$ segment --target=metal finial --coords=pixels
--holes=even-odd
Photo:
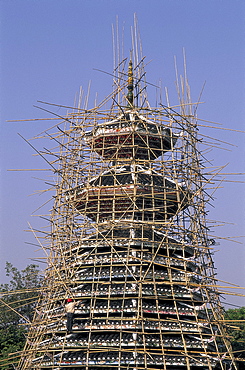
[[[133,106],[134,99],[133,92],[133,70],[132,61],[130,58],[128,69],[128,87],[127,85],[128,92],[127,94],[128,106]]]

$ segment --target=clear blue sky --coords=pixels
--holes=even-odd
[[[35,252],[36,248],[24,242],[33,242],[32,236],[22,231],[28,228],[28,221],[34,226],[38,225],[38,219],[31,216],[32,212],[45,201],[45,196],[29,196],[38,190],[46,187],[40,179],[46,177],[45,172],[9,172],[8,169],[45,168],[46,164],[33,155],[34,151],[17,135],[18,131],[26,138],[30,138],[50,125],[45,122],[32,122],[8,123],[7,120],[36,118],[46,116],[43,112],[34,108],[37,100],[73,106],[74,97],[81,84],[86,90],[89,80],[92,80],[92,86],[90,106],[93,106],[93,97],[97,90],[100,100],[111,91],[111,78],[94,70],[96,68],[111,72],[113,65],[111,27],[118,15],[120,28],[125,27],[125,55],[130,51],[130,27],[133,23],[133,13],[137,13],[144,53],[147,61],[151,61],[147,67],[147,80],[155,83],[161,79],[162,85],[168,87],[172,104],[176,104],[174,61],[175,55],[181,70],[183,46],[186,50],[189,81],[192,89],[192,99],[196,101],[203,84],[206,80],[205,88],[202,99],[205,103],[199,108],[199,117],[222,123],[224,127],[228,127],[238,130],[245,130],[245,111],[244,106],[245,92],[245,4],[244,0],[73,0],[0,0],[1,70],[0,76],[1,130],[1,191],[0,195],[1,215],[1,242],[0,246],[1,276],[3,281],[5,260],[23,269],[30,262],[29,258],[38,257],[42,252]],[[215,234],[228,237],[245,235],[245,217],[244,184],[223,182],[224,187],[215,194],[216,200],[208,218],[229,222],[228,226],[215,230]],[[244,238],[238,238],[243,244],[221,241],[214,256],[219,278],[245,286],[245,259]],[[229,163],[224,172],[245,172],[244,148],[245,134],[226,131],[212,130],[211,135],[236,145],[231,152],[218,150],[208,154],[210,158],[218,165]],[[245,305],[244,299],[230,297],[229,302]],[[232,179],[244,181],[245,176]],[[151,102],[154,106],[154,95]]]

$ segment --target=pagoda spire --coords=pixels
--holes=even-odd
[[[133,91],[133,68],[132,59],[130,58],[128,69],[128,83],[127,87],[128,91],[127,96],[128,105],[129,107],[133,107],[134,100]]]

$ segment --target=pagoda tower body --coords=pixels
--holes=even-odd
[[[147,100],[144,83],[144,71],[143,60],[123,60],[115,71],[115,90],[102,104],[112,104],[108,110],[99,105],[92,109],[78,107],[74,112],[68,114],[55,128],[55,133],[45,135],[58,147],[52,149],[57,177],[55,202],[51,213],[50,234],[40,242],[48,255],[48,264],[43,291],[29,333],[28,339],[18,369],[72,369],[95,370],[103,368],[108,370],[163,369],[173,370],[202,369],[227,369],[234,365],[230,348],[222,323],[222,314],[211,255],[211,243],[205,219],[205,205],[210,199],[204,189],[210,180],[202,172],[202,154],[198,149],[197,122],[192,111],[187,80],[183,81],[187,92],[178,109],[162,105],[152,109]],[[77,301],[72,332],[67,334],[64,302],[69,297]]]

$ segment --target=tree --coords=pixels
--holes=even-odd
[[[230,337],[233,350],[235,358],[240,358],[244,360],[242,361],[238,361],[238,365],[240,370],[245,369],[245,313],[245,307],[240,307],[242,308],[234,309],[228,309],[225,313],[225,320],[227,320],[228,333]]]
[[[31,264],[24,269],[20,271],[10,263],[6,261],[6,276],[10,279],[9,283],[4,284],[0,284],[0,294],[1,298],[0,303],[0,365],[1,369],[10,369],[10,363],[17,361],[18,354],[15,356],[11,356],[12,360],[8,357],[10,353],[20,352],[24,346],[26,338],[26,333],[28,329],[28,324],[32,319],[35,307],[39,294],[39,289],[41,285],[41,278],[39,269],[37,265]]]

